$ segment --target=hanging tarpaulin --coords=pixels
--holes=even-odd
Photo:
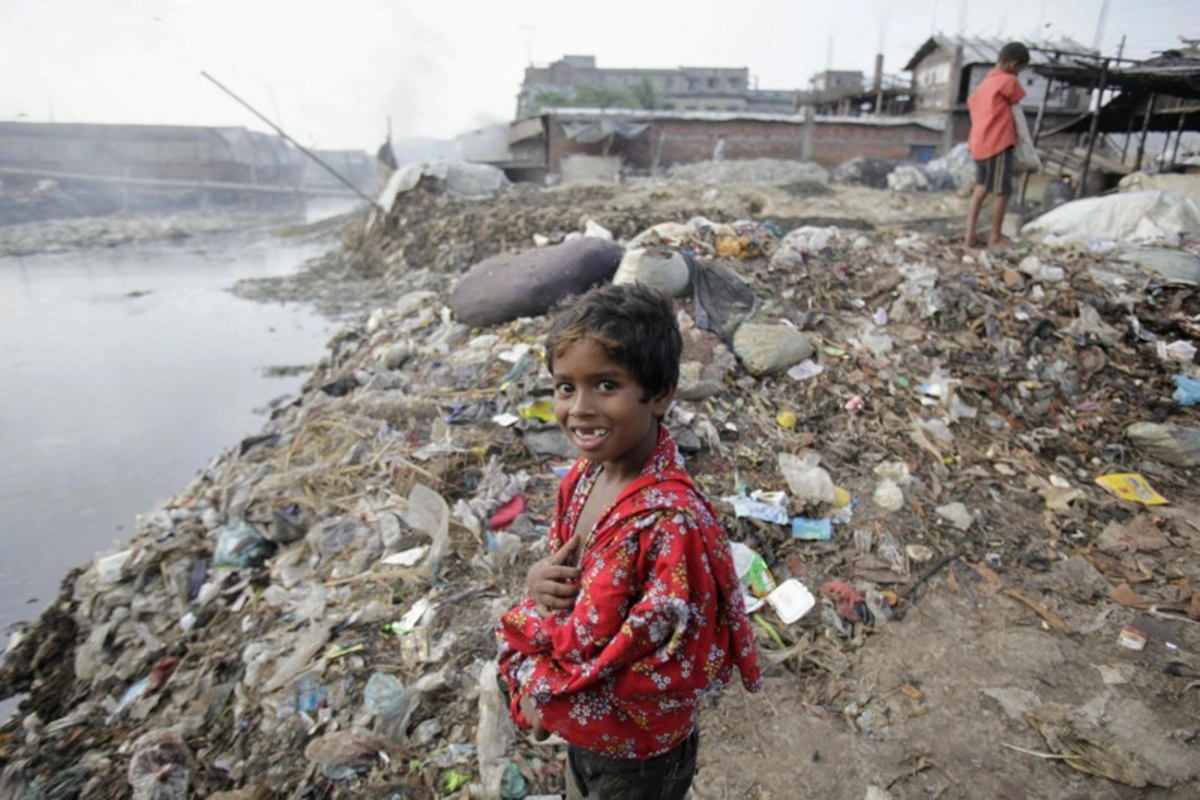
[[[580,144],[592,144],[601,142],[611,136],[626,139],[634,139],[640,136],[651,126],[647,123],[629,123],[608,119],[600,119],[586,122],[560,123],[565,136],[570,140]]]

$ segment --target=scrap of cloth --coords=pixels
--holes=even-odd
[[[646,759],[670,751],[692,733],[698,699],[725,688],[736,664],[746,689],[756,692],[761,686],[754,639],[725,532],[713,510],[694,485],[666,428],[660,426],[658,443],[639,477],[629,484],[595,524],[581,561],[580,590],[573,609],[542,615],[529,595],[501,618],[497,628],[501,669],[512,693],[512,715],[521,726],[529,726],[519,708],[521,696],[530,697],[545,726],[576,746],[617,758]],[[552,552],[569,540],[602,465],[580,458],[560,485],[549,543]]]

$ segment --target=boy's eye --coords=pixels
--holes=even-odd
[[[560,394],[569,394],[573,389],[572,385],[564,382],[556,384],[555,391]]]
[[[608,380],[603,380],[598,383],[598,388],[603,391],[614,391],[619,387],[614,381]]]

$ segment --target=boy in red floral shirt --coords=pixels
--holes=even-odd
[[[965,245],[972,247],[976,245],[976,228],[982,206],[987,195],[994,194],[992,226],[988,247],[1010,244],[1002,235],[1002,227],[1013,183],[1013,158],[1017,140],[1013,108],[1027,96],[1017,77],[1030,63],[1030,55],[1026,46],[1018,42],[1011,42],[1001,47],[996,67],[992,69],[968,100],[971,127],[968,142],[969,151],[976,164],[976,183],[969,207]]]
[[[699,698],[725,688],[736,665],[748,690],[760,688],[755,646],[726,536],[715,513],[685,471],[673,441],[662,422],[677,386],[682,340],[669,298],[641,286],[604,286],[582,296],[557,315],[545,348],[554,382],[554,415],[582,455],[561,483],[549,538],[551,555],[531,567],[524,601],[503,616],[497,628],[501,671],[510,686],[513,717],[541,738],[553,730],[568,742],[568,797],[684,798],[694,775],[698,737],[695,721]]]

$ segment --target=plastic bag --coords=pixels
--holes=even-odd
[[[1017,138],[1017,143],[1015,147],[1013,169],[1014,173],[1039,172],[1042,166],[1041,161],[1033,141],[1025,114],[1019,106],[1014,105],[1012,109]]]
[[[751,288],[734,274],[717,265],[688,258],[695,301],[695,316],[697,327],[715,333],[727,346],[732,344],[733,336],[738,327],[758,309],[758,299]]]

